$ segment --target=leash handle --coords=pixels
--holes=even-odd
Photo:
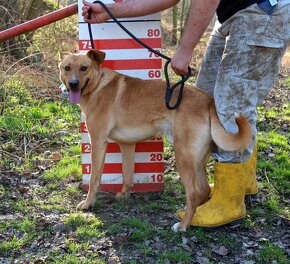
[[[178,82],[171,86],[170,84],[168,72],[168,66],[170,62],[171,61],[166,61],[164,68],[164,72],[166,81],[166,90],[165,99],[166,107],[170,110],[174,110],[178,108],[182,100],[183,94],[184,85],[187,80],[191,77],[191,69],[192,68],[188,67],[188,72],[186,76],[182,76],[182,79]],[[172,106],[170,105],[174,90],[175,89],[178,87],[179,85],[180,87],[177,100],[175,104]]]
[[[173,110],[177,109],[180,104],[182,100],[184,84],[190,77],[191,75],[191,69],[192,68],[188,67],[188,72],[186,76],[182,76],[182,79],[178,82],[171,86],[169,77],[168,72],[168,66],[171,62],[171,58],[152,48],[143,42],[134,35],[123,26],[114,16],[105,4],[101,1],[95,1],[92,3],[96,4],[100,4],[103,8],[117,25],[124,31],[133,39],[142,46],[157,55],[166,60],[165,66],[164,67],[164,71],[166,82],[166,89],[165,100],[166,106],[169,110]],[[170,106],[170,102],[172,98],[173,92],[179,85],[181,87],[180,88],[177,101],[176,102],[173,106]],[[88,23],[88,28],[90,39],[92,49],[95,49],[92,32],[91,25],[92,24]],[[91,11],[89,8],[88,13],[88,18],[91,19]]]

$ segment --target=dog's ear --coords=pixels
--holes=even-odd
[[[87,52],[87,56],[92,60],[95,61],[99,64],[100,64],[104,61],[106,54],[107,53],[97,50],[93,49]]]
[[[60,53],[59,54],[59,62],[61,62],[65,56],[72,54],[69,52],[62,52]]]

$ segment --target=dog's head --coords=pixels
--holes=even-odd
[[[70,96],[70,101],[74,103],[79,103],[81,95],[88,92],[87,90],[90,83],[97,77],[100,70],[100,67],[105,58],[105,53],[97,50],[91,50],[84,54],[77,54],[65,52],[60,54],[59,59],[60,79],[65,85],[69,92]]]

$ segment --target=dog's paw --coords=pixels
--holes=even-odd
[[[180,231],[181,232],[186,232],[186,228],[185,228],[181,226],[181,222],[178,222],[174,224],[171,229],[173,230],[171,231],[178,232]]]
[[[92,206],[92,205],[85,200],[81,202],[77,205],[77,209],[80,210],[88,210],[93,207]]]
[[[117,200],[128,199],[130,195],[130,193],[128,192],[118,192],[115,197]]]

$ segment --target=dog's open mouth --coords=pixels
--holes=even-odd
[[[84,87],[81,89],[75,90],[77,91],[70,90],[69,93],[69,100],[71,103],[75,103],[76,104],[80,103],[80,99],[82,94],[82,92],[86,87],[88,85],[89,79],[90,78],[88,78],[85,83]]]
[[[76,104],[80,102],[81,92],[81,90],[76,90],[78,91],[70,91],[69,96],[69,100],[71,103],[75,103]]]

